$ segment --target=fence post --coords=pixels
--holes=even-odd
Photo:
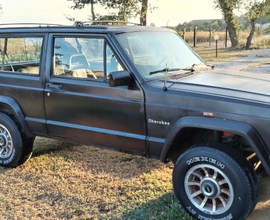
[[[195,26],[194,29],[194,49],[196,47],[197,39],[197,26]]]
[[[226,27],[225,41],[225,46],[227,49],[227,38],[228,32],[228,28]]]
[[[211,42],[212,38],[211,40],[212,36],[211,23],[209,26],[209,47],[211,47]]]

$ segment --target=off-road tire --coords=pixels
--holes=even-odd
[[[31,157],[32,156],[33,146],[35,138],[36,137],[28,137],[24,135],[22,135],[22,139],[23,145],[22,155],[20,160],[18,164],[19,165],[20,165],[27,162]]]
[[[194,217],[198,219],[228,219],[243,220],[247,218],[254,208],[257,202],[258,194],[258,186],[255,173],[248,161],[237,151],[226,146],[220,146],[198,145],[189,149],[179,157],[175,165],[173,173],[173,185],[175,194],[181,206]]]
[[[18,128],[13,120],[7,115],[3,113],[0,113],[0,165],[7,167],[14,167],[18,166],[22,156],[23,148],[22,138]]]

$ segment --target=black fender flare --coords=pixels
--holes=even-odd
[[[20,107],[16,101],[12,98],[7,96],[0,95],[0,105],[4,106],[11,110],[17,119],[23,131],[26,135],[30,137],[34,137],[33,133],[30,130],[25,120],[25,117]]]
[[[196,116],[186,116],[188,117],[183,117],[176,122],[167,136],[161,153],[160,159],[162,162],[166,162],[166,157],[172,143],[178,132],[185,128],[199,128],[208,129],[233,133],[237,135],[241,136],[247,140],[254,151],[258,157],[261,161],[269,176],[270,174],[270,166],[269,151],[261,138],[255,129],[251,125],[244,123],[236,121],[217,118],[204,117]]]

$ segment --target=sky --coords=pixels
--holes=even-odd
[[[69,15],[77,19],[75,20],[86,21],[91,13],[90,10],[90,6],[80,10],[76,10],[70,9],[72,2],[65,0],[0,0],[3,10],[2,14],[0,14],[0,23],[42,23],[65,24],[71,24],[71,22],[67,20],[65,15]],[[175,26],[186,21],[201,19],[219,19],[223,17],[220,11],[214,8],[214,0],[149,0],[152,6],[158,7],[153,12],[148,14],[147,24],[153,23],[157,26]],[[103,8],[97,5],[95,8],[95,12],[101,14],[107,14],[107,11]],[[139,18],[136,18],[129,21],[132,22],[139,23]]]

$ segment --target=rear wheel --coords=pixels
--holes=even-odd
[[[242,220],[247,218],[254,208],[256,204],[258,195],[258,187],[255,173],[252,168],[243,156],[232,148],[222,147],[196,146],[188,150],[178,158],[173,171],[173,183],[175,194],[181,205],[197,219],[233,219]]]
[[[14,167],[18,165],[21,159],[23,147],[21,135],[15,123],[10,117],[3,113],[0,113],[0,165],[8,167]]]

